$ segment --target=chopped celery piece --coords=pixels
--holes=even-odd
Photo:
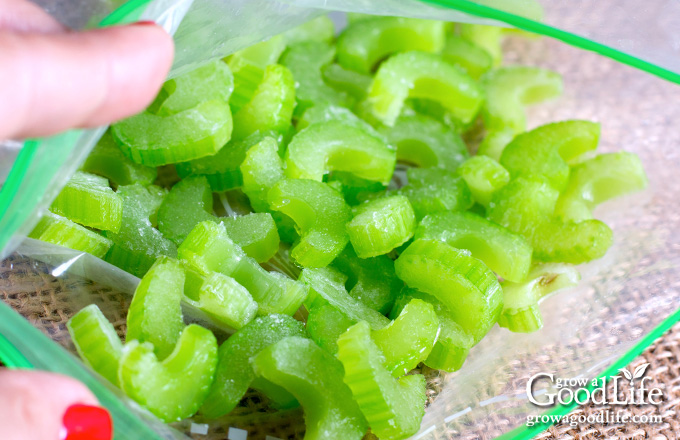
[[[578,222],[561,222],[553,220],[540,225],[536,230],[532,238],[534,250],[534,259],[538,261],[551,262],[562,262],[574,264],[579,264],[600,258],[604,255],[612,244],[613,238],[613,232],[606,224],[598,220],[591,219]]]
[[[137,163],[149,166],[158,166],[192,160],[217,153],[230,138],[232,130],[232,119],[229,106],[226,102],[218,100],[203,101],[195,107],[167,116],[159,116],[146,111],[121,121],[112,126],[112,133],[124,154]]]
[[[486,50],[474,43],[462,37],[454,35],[447,35],[445,43],[441,53],[444,59],[459,67],[474,79],[478,79],[486,72],[492,68],[494,61],[491,55]]]
[[[394,55],[382,63],[375,76],[369,92],[368,99],[372,106],[373,114],[386,125],[393,126],[407,98],[422,98],[438,102],[453,115],[464,123],[470,122],[476,115],[483,101],[483,91],[474,80],[438,55],[414,51]]]
[[[141,278],[160,256],[176,257],[177,253],[175,244],[164,236],[160,231],[153,227],[151,219],[155,217],[165,195],[165,191],[158,187],[145,187],[139,184],[122,186],[117,189],[123,203],[123,212],[121,229],[116,233],[106,232],[105,234],[113,243],[105,257],[106,261],[132,274]]]
[[[414,113],[429,117],[438,121],[454,133],[459,134],[466,132],[472,128],[475,124],[476,118],[466,122],[462,121],[454,115],[444,106],[439,102],[431,99],[417,98],[411,98],[407,100],[400,116],[407,115]],[[395,125],[399,122],[397,121]]]
[[[350,24],[340,35],[337,42],[337,55],[338,63],[344,67],[362,73],[369,73],[375,69],[380,62],[394,53],[415,50],[419,50],[427,52],[439,52],[444,45],[446,22],[413,18],[395,17],[373,17],[373,18]]]
[[[28,235],[31,238],[62,246],[79,251],[90,253],[96,257],[102,258],[113,244],[110,240],[96,233],[67,219],[47,211],[36,226]]]
[[[166,81],[158,97],[150,107],[149,111],[162,116],[175,114],[195,107],[203,102],[216,99],[227,104],[234,88],[234,80],[231,70],[222,60],[216,60],[176,78]]]
[[[214,381],[209,394],[200,410],[201,414],[207,418],[211,419],[223,416],[233,410],[241,400],[256,377],[249,360],[263,349],[285,338],[293,336],[305,337],[305,329],[303,324],[289,316],[283,315],[270,315],[256,318],[235,333],[220,346],[218,354],[218,361]]]
[[[278,273],[268,272],[259,265],[254,259],[249,257],[229,238],[224,224],[210,221],[205,221],[197,224],[177,250],[179,258],[185,260],[200,273],[218,272],[233,278],[240,284],[245,287],[258,304],[258,314],[263,315],[274,313],[280,313],[290,315],[296,312],[306,297],[308,292],[306,286]]]
[[[280,180],[284,178],[283,167],[283,162],[278,153],[278,144],[274,138],[270,137],[265,137],[247,151],[245,157],[240,166],[243,181],[242,190],[248,197],[254,211],[259,212],[263,212],[269,210],[269,205],[267,201],[267,194],[271,188]]]
[[[472,206],[473,202],[470,191],[465,181],[454,173],[447,170],[431,168],[427,169],[412,168],[407,171],[408,184],[401,188],[397,193],[408,197],[418,220],[430,214],[442,211],[466,210]]]
[[[479,155],[466,160],[457,170],[457,173],[464,179],[472,195],[476,202],[487,207],[493,194],[508,183],[510,179],[510,173],[501,165],[490,157]]]
[[[250,361],[256,374],[282,387],[295,396],[303,408],[306,428],[304,440],[324,440],[328,439],[361,440],[366,432],[368,426],[347,385],[343,382],[344,370],[340,361],[308,339],[297,337],[288,337],[263,349]]]
[[[328,185],[337,185],[337,189],[342,193],[347,203],[352,206],[357,205],[368,198],[385,191],[386,186],[379,182],[364,179],[355,176],[353,173],[339,171],[329,174]]]
[[[586,153],[597,148],[600,132],[600,124],[587,121],[572,120],[543,125],[535,129],[517,136],[507,145],[503,151],[500,162],[514,177],[518,176],[537,175],[543,176],[558,190],[563,190],[568,180],[570,169],[568,163],[581,157]]]
[[[118,374],[122,390],[130,397],[146,408],[166,423],[179,421],[192,415],[199,409],[210,389],[213,379],[217,362],[217,343],[213,333],[193,323],[184,329],[172,353],[162,361],[158,360],[150,344],[132,341],[124,347]]]
[[[389,257],[385,256],[363,259],[359,259],[350,245],[333,261],[332,266],[347,277],[346,287],[349,291],[349,295],[362,303],[366,306],[383,314],[389,312],[395,299],[403,286],[403,282],[397,277],[394,268],[394,263]]]
[[[524,106],[534,104],[559,96],[562,92],[562,78],[558,73],[548,70],[534,67],[516,66],[498,68],[486,74],[482,79],[482,84],[486,92],[486,102],[482,110],[485,126],[489,131],[496,131],[508,128],[517,133],[526,130],[526,118]]]
[[[514,233],[501,226],[472,213],[464,212],[442,212],[429,215],[422,220],[416,231],[415,238],[433,239],[442,241],[455,248],[468,250],[472,256],[480,260],[501,277],[511,281],[519,282],[525,279],[530,269],[532,254],[532,248],[524,237]]]
[[[502,284],[504,299],[504,307],[498,321],[500,326],[507,328],[511,331],[526,333],[536,331],[542,327],[542,320],[538,304],[541,299],[552,292],[577,285],[580,279],[580,275],[576,269],[568,265],[552,263],[548,264],[538,265],[529,273],[526,280],[520,283],[504,282]]]
[[[572,168],[567,185],[557,201],[555,214],[563,220],[573,220],[577,221],[592,218],[592,211],[596,205],[616,197],[644,189],[647,185],[647,179],[642,165],[637,155],[627,152],[619,152],[615,153],[603,154],[578,164]]]
[[[370,75],[357,72],[347,69],[336,63],[329,65],[322,69],[322,76],[326,83],[339,91],[344,92],[357,99],[363,99],[366,95],[370,86],[372,79]]]
[[[396,195],[370,201],[353,208],[353,218],[347,225],[347,231],[354,250],[361,259],[386,254],[404,243],[413,236],[416,225],[415,214],[407,197],[400,195]]]
[[[310,337],[322,348],[332,354],[336,354],[338,350],[337,344],[337,340],[340,335],[357,322],[349,317],[337,308],[329,304],[321,304],[310,309],[307,319],[306,327]]]
[[[479,146],[477,154],[481,156],[487,156],[499,162],[504,149],[514,138],[517,133],[511,128],[504,128],[504,129],[488,131]]]
[[[97,305],[92,304],[78,311],[67,323],[67,328],[77,351],[83,361],[95,371],[114,385],[118,385],[118,368],[123,346],[113,326],[103,314]]]
[[[335,26],[332,20],[327,15],[323,15],[306,22],[298,26],[283,33],[284,40],[289,45],[306,41],[318,41],[328,43],[332,41],[335,35]]]
[[[262,80],[254,92],[251,100],[240,108],[233,116],[234,128],[231,138],[242,139],[258,131],[263,132],[271,131],[282,133],[290,126],[295,102],[295,82],[291,73],[285,66],[274,64],[266,67]]]
[[[298,131],[315,124],[329,122],[339,122],[364,131],[373,136],[387,142],[387,140],[382,134],[377,131],[367,122],[355,114],[348,108],[326,103],[323,103],[307,108],[297,121],[296,127]]]
[[[272,258],[279,248],[280,239],[276,225],[270,213],[252,213],[247,215],[227,218],[223,221],[229,236],[249,257],[253,258],[259,263],[265,262]]]
[[[433,295],[448,307],[454,320],[478,342],[490,329],[495,324],[502,309],[502,290],[494,273],[479,260],[471,256],[468,251],[460,250],[436,240],[418,239],[403,251],[395,263],[396,273],[407,285]]]
[[[309,295],[305,302],[305,307],[309,310],[324,304],[329,304],[343,313],[349,318],[356,321],[366,321],[375,329],[382,328],[389,324],[389,320],[384,316],[378,312],[368,307],[348,294],[345,285],[347,277],[338,271],[332,268],[304,268],[298,280],[310,286]]]
[[[109,130],[107,130],[88,156],[81,168],[83,172],[99,175],[107,178],[113,185],[118,186],[128,185],[138,183],[145,185],[151,184],[157,178],[157,169],[138,164],[126,157],[115,142]]]
[[[116,232],[121,228],[123,208],[121,198],[110,187],[106,178],[83,172],[77,171],[66,184],[52,203],[50,210],[56,214],[63,216],[81,225],[103,230]]]
[[[292,179],[285,179],[278,182],[268,193],[268,201],[271,209],[285,214],[295,222],[300,238],[292,247],[290,255],[296,262],[304,267],[324,267],[331,263],[336,256],[343,250],[349,239],[344,225],[351,219],[351,213],[341,194],[322,182],[312,180]]]
[[[159,359],[164,359],[174,350],[184,326],[181,305],[185,276],[183,269],[177,261],[166,257],[160,257],[141,280],[135,292],[128,311],[127,322],[127,341],[137,340],[141,342],[149,342],[153,344],[153,350]]]
[[[417,366],[421,362],[427,359],[434,346],[439,334],[439,320],[432,305],[420,299],[413,299],[404,307],[397,318],[384,328],[372,332],[371,336],[377,346],[385,357],[385,367],[395,377],[401,377]]]
[[[500,65],[502,61],[502,55],[501,42],[503,37],[504,29],[497,26],[483,25],[467,23],[460,23],[460,34],[461,38],[483,49],[491,58],[492,64],[496,66]]]
[[[370,131],[356,125],[339,121],[331,121],[311,125],[295,135],[289,144],[286,153],[286,177],[300,179],[309,179],[321,181],[326,173],[333,171],[344,171],[352,173],[358,177],[387,184],[392,177],[396,160],[396,151],[382,140],[380,136],[373,135]]]
[[[391,144],[397,147],[397,160],[425,168],[435,167],[447,169],[451,171],[455,170],[469,155],[467,148],[461,137],[438,121],[427,116],[415,114],[416,115],[403,115],[399,117],[393,127],[384,127],[382,132]]]
[[[426,381],[423,375],[410,375],[397,379],[393,377],[387,367],[385,358],[376,344],[372,341],[369,324],[365,322],[359,322],[338,338],[338,358],[342,363],[345,373],[344,380],[351,390],[356,401],[375,435],[385,440],[407,438],[418,431],[425,410],[426,394]]]
[[[213,202],[211,189],[206,178],[202,176],[190,176],[175,184],[163,201],[158,212],[158,229],[169,239],[179,246],[196,224],[208,220],[216,220],[213,214]]]

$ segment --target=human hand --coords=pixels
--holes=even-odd
[[[0,0],[0,139],[35,137],[50,135],[70,128],[91,127],[105,124],[139,112],[147,106],[155,96],[169,71],[173,56],[172,38],[159,27],[148,22],[81,32],[67,30],[41,9],[27,0]]]

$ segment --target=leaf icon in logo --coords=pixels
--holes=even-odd
[[[633,377],[633,376],[626,368],[619,369],[619,371],[621,371],[626,378],[627,379],[632,383]]]
[[[641,377],[644,375],[647,368],[650,364],[648,362],[637,367],[634,371],[632,379],[630,379],[632,385],[632,381]]]

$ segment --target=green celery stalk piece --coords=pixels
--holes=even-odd
[[[544,262],[561,262],[573,264],[579,264],[603,257],[612,244],[613,240],[613,232],[606,224],[598,220],[591,219],[578,222],[562,222],[555,219],[542,224],[536,230],[532,238],[534,250],[534,260]]]
[[[117,192],[123,203],[123,212],[121,229],[116,233],[106,232],[105,234],[113,243],[105,257],[106,261],[138,277],[143,277],[159,256],[176,257],[177,253],[176,245],[165,237],[160,231],[153,227],[152,218],[156,217],[160,206],[166,194],[166,190],[153,186],[145,187],[139,184],[120,186]]]
[[[513,332],[529,333],[539,330],[542,326],[542,319],[538,305],[541,299],[551,293],[562,289],[576,286],[580,279],[580,275],[576,269],[568,265],[556,263],[537,264],[528,275],[525,281],[518,283],[504,281],[501,285],[503,289],[504,303],[503,310],[498,320],[499,326],[507,328]]]
[[[360,178],[349,172],[338,171],[328,175],[328,184],[332,186],[343,194],[345,200],[349,205],[353,206],[357,205],[366,200],[371,199],[376,197],[378,193],[384,193],[386,188],[382,183]]]
[[[265,348],[285,338],[295,336],[304,337],[306,332],[303,324],[290,316],[273,314],[256,318],[235,333],[220,346],[218,354],[218,361],[215,375],[215,379],[208,395],[200,410],[201,414],[209,419],[218,418],[232,411],[238,404],[256,379],[255,373],[248,359],[258,354]]]
[[[441,52],[443,58],[465,71],[473,79],[478,80],[481,76],[492,68],[494,64],[493,58],[488,51],[473,42],[462,37],[451,34],[446,36],[445,44]]]
[[[104,256],[112,245],[111,240],[71,221],[65,218],[47,211],[36,226],[28,235],[31,238],[66,247],[75,250],[89,253],[96,257],[101,258]]]
[[[159,359],[164,359],[172,353],[184,328],[184,324],[181,307],[185,279],[185,275],[180,263],[175,260],[165,257],[160,257],[141,280],[135,292],[128,311],[127,322],[127,341],[137,340],[141,343],[146,342],[153,344],[153,350]]]
[[[430,354],[439,335],[440,329],[439,320],[433,306],[427,302],[420,299],[413,299],[404,307],[396,319],[382,329],[371,331],[371,337],[385,358],[385,368],[395,377],[400,377],[406,374],[420,363],[426,360]]]
[[[504,29],[497,26],[483,25],[467,23],[463,23],[459,24],[460,38],[481,48],[489,55],[493,66],[499,66],[502,61],[502,51],[501,44],[503,37]]]
[[[458,175],[464,179],[475,201],[480,204],[486,206],[490,203],[493,194],[508,183],[510,179],[510,174],[505,168],[492,158],[482,155],[478,155],[468,159],[456,170]]]
[[[330,304],[322,304],[310,308],[306,324],[307,331],[311,339],[322,348],[332,354],[336,354],[338,350],[337,341],[338,337],[358,321],[350,318],[337,308]]]
[[[256,132],[264,132],[271,131],[283,134],[290,126],[295,102],[295,81],[289,69],[279,64],[273,64],[266,67],[261,81],[254,92],[250,101],[242,106],[234,115],[234,130],[232,134],[232,139],[243,139]]]
[[[158,211],[158,229],[172,242],[179,246],[190,232],[198,223],[208,220],[217,220],[213,213],[213,201],[211,188],[205,176],[191,176],[183,179],[172,187],[169,193],[164,199]]]
[[[344,370],[340,361],[308,339],[292,336],[283,339],[263,349],[250,361],[256,374],[284,388],[298,400],[303,408],[306,428],[304,440],[323,440],[327,439],[360,440],[366,432],[368,426],[347,385],[343,382]]]
[[[341,194],[324,183],[313,180],[297,179],[285,179],[278,182],[269,192],[267,196],[270,208],[289,217],[295,222],[300,238],[291,248],[290,255],[297,263],[304,267],[324,267],[331,263],[344,248],[349,240],[345,227],[351,217],[351,213]]]
[[[296,398],[284,388],[269,381],[261,377],[256,377],[251,383],[251,388],[265,395],[269,400],[268,404],[272,409],[282,410],[296,408],[300,406],[300,405]]]
[[[122,221],[122,202],[120,198],[111,188],[107,179],[96,175],[77,171],[66,184],[52,203],[50,210],[54,213],[67,218],[81,225],[93,228],[115,232],[120,229]]]
[[[272,215],[268,213],[252,213],[247,215],[235,217],[225,218],[224,223],[229,236],[249,257],[253,258],[259,263],[265,262],[272,258],[278,251],[280,240],[277,228]]]
[[[108,129],[90,153],[84,163],[81,167],[81,171],[106,177],[110,181],[112,185],[119,186],[129,185],[137,183],[144,185],[149,185],[157,178],[157,169],[138,164],[126,157],[121,151]]]
[[[274,313],[291,315],[296,312],[308,294],[308,288],[303,284],[278,273],[268,272],[259,265],[254,259],[247,256],[240,247],[230,239],[223,223],[216,223],[212,221],[205,221],[196,225],[178,249],[178,256],[189,264],[200,273],[218,272],[233,278],[240,284],[245,287],[258,304],[258,314],[263,315]]]
[[[327,66],[322,69],[322,77],[327,84],[339,91],[346,93],[358,100],[365,98],[371,83],[372,79],[370,75],[347,69],[338,64],[334,63]]]
[[[308,108],[304,112],[297,120],[296,129],[300,131],[312,125],[334,121],[349,125],[368,133],[372,136],[380,139],[386,143],[387,139],[369,123],[355,114],[348,108],[326,103],[321,103]]]
[[[373,18],[353,23],[346,27],[337,39],[337,55],[338,63],[344,67],[361,73],[368,74],[375,69],[380,62],[394,53],[417,50],[427,52],[440,52],[444,45],[446,28],[446,22],[413,18],[395,17],[373,17]]]
[[[496,322],[502,308],[502,290],[494,273],[481,261],[471,256],[468,251],[457,249],[438,240],[418,239],[403,251],[395,263],[395,269],[398,276],[409,286],[433,295],[448,307],[452,317],[464,330],[472,335],[475,342],[481,340]]]
[[[354,249],[360,258],[368,258],[386,254],[409,240],[413,235],[417,224],[414,212],[408,198],[402,195],[394,195],[373,200],[353,208],[353,219],[347,223],[347,233]]]
[[[388,325],[390,321],[380,313],[368,307],[358,300],[350,296],[345,288],[345,284],[347,277],[335,269],[326,267],[327,268],[304,268],[298,280],[309,286],[310,290],[309,295],[305,301],[305,306],[308,311],[325,304],[329,304],[343,313],[350,319],[357,321],[366,321],[375,329],[379,329]]]
[[[363,321],[353,326],[338,338],[338,357],[345,371],[344,381],[352,391],[353,396],[375,435],[384,440],[407,438],[418,431],[425,410],[426,394],[426,381],[423,375],[409,375],[396,380],[387,368],[385,357],[371,338],[370,326]]]
[[[114,385],[118,386],[118,367],[122,353],[123,345],[113,326],[103,314],[97,305],[91,304],[81,310],[70,318],[66,325],[74,345],[79,355],[84,362],[103,377]]]
[[[537,175],[543,176],[558,190],[563,190],[567,183],[570,171],[569,162],[577,160],[587,153],[596,149],[599,141],[600,127],[598,123],[587,121],[572,120],[543,125],[535,129],[517,136],[506,146],[499,161],[510,173],[514,177],[518,176]]]
[[[442,211],[468,210],[473,204],[472,195],[464,180],[451,171],[433,168],[422,169],[418,168],[410,168],[407,172],[408,184],[397,191],[398,194],[406,196],[412,205],[417,220],[421,220],[426,215]]]
[[[523,236],[516,234],[501,226],[473,213],[465,212],[439,212],[425,217],[420,223],[415,234],[415,239],[430,239],[442,241],[455,248],[467,250],[475,258],[480,260],[500,276],[505,279],[516,282],[520,282],[524,280],[529,272],[532,260],[532,247]]]
[[[284,178],[283,166],[283,162],[281,158],[278,154],[278,143],[273,137],[265,137],[261,141],[254,145],[246,152],[245,157],[240,166],[243,181],[242,188],[243,192],[247,195],[254,211],[259,212],[265,212],[270,209],[267,200],[267,194],[272,187],[280,180]]]
[[[215,154],[230,140],[232,129],[232,118],[229,105],[220,99],[206,100],[189,109],[170,115],[162,116],[146,111],[116,123],[111,128],[113,136],[124,155],[137,163],[149,166],[158,166],[188,161]]]
[[[491,157],[494,161],[500,161],[501,156],[504,149],[514,138],[517,133],[511,128],[502,128],[504,129],[499,129],[487,131],[486,135],[478,147],[477,155]]]
[[[200,407],[209,392],[214,376],[217,363],[217,342],[212,332],[192,323],[184,329],[172,353],[164,361],[159,361],[154,352],[151,344],[132,341],[124,347],[118,374],[120,384],[123,391],[131,398],[147,409],[166,423],[179,421],[193,415]]]
[[[328,43],[332,42],[335,36],[335,26],[333,20],[326,15],[321,15],[298,26],[283,33],[284,40],[289,45],[307,41],[316,41]]]
[[[397,160],[423,168],[437,167],[453,171],[470,156],[465,144],[461,137],[436,119],[421,114],[401,115],[393,127],[383,127],[381,131],[392,145],[397,147]]]
[[[557,201],[555,215],[564,220],[578,221],[592,218],[592,210],[599,204],[614,198],[644,189],[648,184],[646,174],[638,156],[633,153],[623,152],[602,154],[574,166],[571,170],[567,184]]]
[[[455,66],[446,61],[439,55],[416,51],[395,54],[381,64],[374,78],[367,98],[372,107],[374,116],[388,126],[394,126],[407,98],[421,98],[438,102],[453,115],[465,124],[473,120],[483,103],[483,90],[474,80]]]
[[[285,158],[286,164],[286,177],[297,179],[309,179],[321,181],[326,173],[333,171],[343,171],[351,173],[360,178],[379,182],[386,185],[392,177],[396,160],[396,152],[394,148],[384,142],[381,136],[376,136],[371,132],[355,124],[338,121],[331,121],[311,125],[297,133],[288,145]]]

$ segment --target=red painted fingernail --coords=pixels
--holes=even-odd
[[[154,21],[150,20],[142,20],[144,21],[139,21],[134,24],[136,25],[154,25],[158,24]]]
[[[111,440],[113,433],[112,419],[108,411],[102,407],[78,404],[69,407],[64,414],[62,421],[62,431],[60,436],[60,440]]]

